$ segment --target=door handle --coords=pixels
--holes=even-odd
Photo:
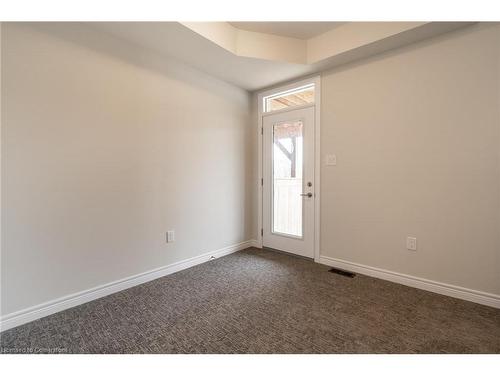
[[[306,196],[310,198],[314,195],[313,194],[309,192],[310,193],[303,194],[299,194],[302,196]]]

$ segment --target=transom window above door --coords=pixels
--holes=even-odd
[[[264,112],[270,112],[277,111],[292,107],[305,106],[303,105],[311,104],[315,102],[315,84],[309,84],[304,86],[299,87],[289,90],[270,95],[263,98],[263,104]]]

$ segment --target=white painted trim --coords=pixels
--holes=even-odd
[[[259,241],[255,239],[251,240],[246,242],[249,242],[249,246],[258,248],[262,248],[260,244],[260,241]]]
[[[321,135],[321,82],[321,76],[314,77],[315,89],[315,160],[314,165],[315,187],[314,191],[315,193],[315,214],[314,255],[315,262],[319,262],[320,256],[320,222],[321,218],[320,213],[321,172],[321,151],[320,147],[321,141],[320,135]]]
[[[208,261],[213,257],[217,258],[254,246],[258,242],[255,240],[250,240],[229,246],[165,266],[122,279],[69,295],[53,300],[0,317],[0,331],[4,331],[9,329],[29,322],[67,309],[138,285],[194,266]]]
[[[308,103],[310,104],[301,105],[290,107],[284,108],[282,109],[269,112],[266,112],[261,115],[264,117],[268,116],[272,116],[274,115],[293,111],[311,107],[313,107],[316,105],[313,103]]]
[[[273,87],[264,91],[260,91],[258,95],[259,97],[259,105],[260,114],[262,114],[263,110],[261,106],[263,98],[269,96],[282,92],[287,91],[303,86],[314,83],[320,78],[318,75],[298,80],[292,81],[289,83],[284,84]]]
[[[257,202],[258,224],[257,230],[258,230],[257,236],[260,248],[264,247],[263,246],[263,237],[262,233],[263,223],[263,187],[262,185],[263,171],[263,117],[263,94],[257,95],[258,105],[258,125],[256,131],[257,131],[258,145],[257,155],[258,163],[258,179],[257,184],[258,198]]]
[[[315,186],[315,193],[314,244],[314,260],[319,263],[320,255],[320,171],[321,164],[320,141],[320,122],[321,94],[321,75],[315,76],[306,78],[283,85],[277,86],[267,90],[258,93],[257,97],[258,103],[258,124],[257,128],[258,142],[258,148],[257,152],[258,158],[258,227],[258,238],[259,248],[263,248],[263,238],[261,233],[261,229],[263,224],[263,188],[261,182],[263,177],[262,140],[263,116],[308,107],[312,105],[315,107],[315,159],[314,164]],[[302,86],[310,84],[315,84],[315,103],[272,112],[264,113],[263,102],[263,98],[275,94]]]
[[[497,308],[500,308],[500,295],[493,294],[470,289],[435,281],[413,276],[377,268],[352,262],[325,256],[321,256],[319,263],[357,273],[385,280],[416,288],[472,302]]]

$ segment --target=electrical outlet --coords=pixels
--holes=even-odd
[[[175,240],[175,232],[172,230],[168,231],[167,232],[166,237],[166,241],[167,243],[174,242]]]
[[[416,251],[417,249],[417,239],[414,237],[407,237],[406,242],[406,246],[408,250]]]
[[[328,166],[335,166],[337,164],[336,155],[332,154],[329,154],[325,156],[325,165]]]

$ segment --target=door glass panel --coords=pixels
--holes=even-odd
[[[303,229],[303,220],[302,199],[301,195],[303,186],[302,182],[303,176],[303,125],[302,121],[293,121],[291,122],[278,123],[273,126],[273,148],[272,157],[273,163],[272,174],[272,185],[273,189],[272,196],[273,217],[272,228],[273,233],[302,237]]]

